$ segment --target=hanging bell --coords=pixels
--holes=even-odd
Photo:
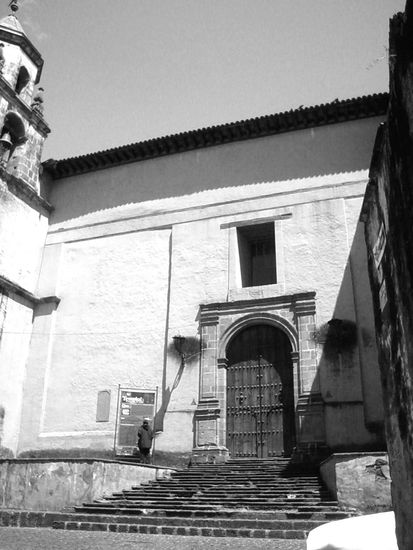
[[[10,134],[7,132],[0,138],[0,148],[4,151],[8,151],[12,148],[13,142],[12,142]]]
[[[8,132],[4,133],[0,139],[0,166],[4,168],[5,168],[9,159],[11,149],[13,145],[10,134]]]

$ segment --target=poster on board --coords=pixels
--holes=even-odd
[[[136,448],[137,436],[137,432],[145,417],[149,417],[151,426],[153,427],[156,408],[157,394],[157,389],[147,389],[125,388],[119,387],[118,394],[118,403],[117,418],[115,436],[115,451],[116,455],[126,455],[133,456]]]

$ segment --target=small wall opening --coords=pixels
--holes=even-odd
[[[243,287],[248,287],[273,284],[277,283],[275,245],[275,238],[274,223],[263,223],[238,228],[237,231],[239,255],[241,278]]]
[[[28,84],[30,81],[30,75],[26,67],[22,66],[21,66],[19,70],[15,88],[16,93],[20,95],[20,94]]]

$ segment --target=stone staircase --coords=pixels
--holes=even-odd
[[[304,539],[310,529],[329,521],[349,517],[352,512],[342,510],[331,497],[319,478],[318,469],[311,466],[291,464],[288,459],[275,458],[271,459],[234,459],[224,464],[197,465],[185,470],[174,472],[170,478],[135,487],[75,508],[74,513],[66,514],[65,521],[55,521],[52,527],[59,528],[141,533],[268,538]]]

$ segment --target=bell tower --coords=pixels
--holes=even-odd
[[[39,52],[27,37],[17,17],[17,12],[19,8],[17,0],[12,0],[9,5],[11,13],[7,16],[0,20],[0,169],[21,180],[35,190],[39,192],[39,172],[41,156],[44,141],[50,131],[43,118],[43,89],[38,87],[40,80],[43,64],[43,60]]]
[[[40,183],[41,155],[44,141],[50,131],[43,117],[43,104],[42,89],[38,88],[43,64],[41,55],[26,35],[17,17],[18,5],[17,0],[9,2],[10,14],[0,20],[0,457],[14,456],[18,448],[21,414],[24,407],[23,389],[26,376],[26,364],[29,353],[34,319],[44,303],[44,299],[37,295],[37,284],[51,207],[43,195],[43,187]]]

